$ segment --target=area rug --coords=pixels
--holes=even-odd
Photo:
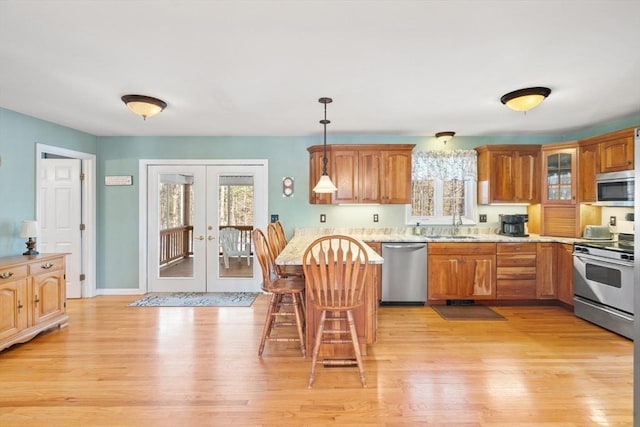
[[[506,320],[503,316],[497,313],[487,306],[479,305],[435,305],[431,307],[444,319],[447,320]]]
[[[175,293],[151,293],[129,304],[129,306],[144,307],[250,307],[259,293],[243,292],[216,292],[210,293],[188,292],[179,292]]]

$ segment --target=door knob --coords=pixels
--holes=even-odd
[[[212,236],[208,236],[208,240],[214,240],[214,237]]]
[[[200,240],[204,240],[204,236],[200,235],[202,236],[198,236],[197,239]]]

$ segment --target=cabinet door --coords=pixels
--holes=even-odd
[[[556,258],[556,243],[548,242],[543,243],[538,243],[537,248],[537,282],[536,297],[539,299],[551,299],[556,298],[556,278],[555,274]]]
[[[46,321],[65,312],[66,288],[63,271],[54,271],[49,273],[41,274],[33,276],[32,281],[32,294],[30,298],[33,305],[33,314],[32,324],[36,325],[41,322]]]
[[[539,192],[539,153],[518,153],[515,158],[515,168],[513,178],[515,186],[513,199],[517,202],[539,202],[540,197]]]
[[[360,203],[381,203],[381,185],[382,179],[381,166],[381,152],[378,150],[367,150],[358,152],[358,169],[359,173],[358,180],[358,198]]]
[[[561,149],[545,151],[543,155],[544,168],[543,175],[543,182],[544,202],[555,204],[576,204],[576,148],[568,148],[566,149]]]
[[[462,261],[457,257],[454,256],[428,255],[428,300],[456,299],[463,297],[459,293],[459,285]]]
[[[358,152],[353,150],[332,150],[331,161],[331,171],[330,175],[334,185],[338,188],[337,192],[332,196],[333,203],[358,203],[358,182],[359,178],[358,169]]]
[[[411,151],[404,150],[402,151],[387,151],[382,154],[382,165],[379,178],[382,183],[381,203],[392,204],[407,204],[411,203],[411,180],[412,158]]]
[[[27,291],[27,280],[25,277],[7,282],[5,278],[0,283],[0,341],[13,335],[24,329],[28,326]]]
[[[621,138],[603,142],[600,149],[602,160],[601,159],[600,170],[602,172],[609,172],[629,170],[634,170],[634,154],[633,137],[631,136]]]
[[[490,178],[491,192],[491,201],[496,202],[513,202],[515,197],[514,188],[514,154],[511,152],[494,152],[490,154],[492,173]]]
[[[599,171],[600,167],[600,144],[590,144],[588,145],[579,146],[579,184],[578,182],[579,201],[584,202],[596,202],[596,187],[595,183],[596,179],[596,175]]]
[[[496,295],[496,260],[495,255],[479,255],[474,256],[467,256],[464,260],[461,281],[461,288],[459,293],[463,298],[484,299],[495,299]]]
[[[573,286],[573,245],[559,243],[556,244],[557,254],[557,266],[556,271],[557,285],[557,295],[559,300],[569,305],[573,306],[573,299],[574,295]]]

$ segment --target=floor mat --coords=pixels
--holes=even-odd
[[[487,306],[479,305],[435,305],[431,307],[444,319],[449,320],[506,320],[503,316],[497,313]]]
[[[129,306],[144,307],[250,307],[259,293],[245,292],[215,292],[211,293],[189,292],[178,292],[174,293],[151,293],[129,304]]]

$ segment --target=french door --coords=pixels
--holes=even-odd
[[[253,261],[251,241],[251,230],[255,227],[265,228],[267,223],[267,177],[266,164],[211,164],[149,165],[147,169],[147,291],[152,292],[227,292],[260,290],[260,277],[259,264]],[[233,251],[221,248],[220,231],[225,228],[233,228],[238,235]]]

